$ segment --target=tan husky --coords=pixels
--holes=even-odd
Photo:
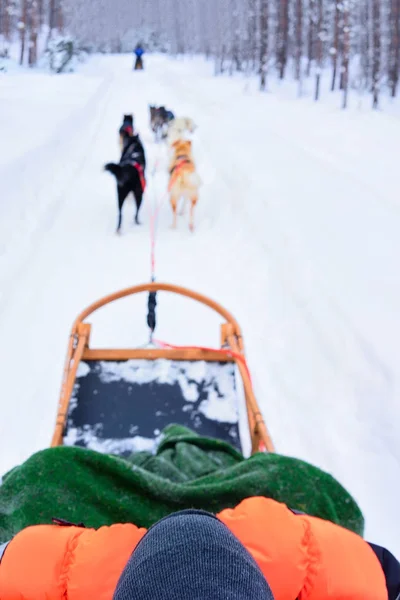
[[[194,208],[198,201],[198,192],[201,182],[196,170],[192,153],[192,142],[187,140],[178,140],[172,144],[173,156],[169,167],[170,179],[168,189],[170,193],[170,200],[173,213],[173,223],[172,228],[176,228],[177,224],[177,209],[179,200],[182,198],[184,202],[184,206],[181,214],[183,214],[186,201],[190,200],[190,216],[189,227],[192,232],[194,229]]]

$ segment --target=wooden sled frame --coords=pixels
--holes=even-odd
[[[236,362],[243,384],[251,443],[252,454],[261,450],[274,452],[274,447],[255,397],[245,359],[242,333],[238,322],[224,307],[207,297],[183,287],[162,283],[149,283],[128,288],[107,296],[92,304],[77,317],[72,327],[63,375],[62,386],[55,428],[51,445],[53,447],[62,445],[70,401],[80,360],[117,360],[140,359],[154,360],[161,358],[173,360],[202,361]],[[221,325],[221,349],[217,350],[193,347],[128,349],[91,349],[89,346],[91,327],[89,323],[84,322],[89,315],[108,304],[131,295],[147,292],[157,292],[159,291],[169,292],[190,298],[211,308],[227,321]]]

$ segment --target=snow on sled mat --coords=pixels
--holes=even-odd
[[[72,396],[70,402],[63,444],[85,447],[97,451],[124,456],[136,451],[153,449],[162,430],[172,422],[189,427],[201,435],[221,439],[242,451],[239,430],[239,408],[234,365],[230,363],[177,361],[159,358],[153,361],[135,359],[123,361],[93,361],[80,363]]]
[[[275,451],[255,398],[245,358],[241,330],[233,316],[220,305],[206,297],[187,289],[170,284],[150,283],[126,289],[101,299],[82,312],[74,322],[68,348],[62,388],[52,446],[77,446],[124,457],[136,451],[156,449],[160,433],[167,425],[174,423],[194,429],[199,435],[225,440],[246,456],[258,451]],[[221,349],[197,347],[176,347],[166,344],[134,349],[93,349],[89,346],[91,325],[84,320],[98,309],[121,298],[144,292],[149,292],[149,313],[153,310],[153,318],[148,323],[155,327],[155,293],[170,292],[193,299],[211,308],[226,320],[221,326]]]

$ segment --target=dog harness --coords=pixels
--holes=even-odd
[[[173,168],[170,171],[170,180],[168,188],[168,191],[170,191],[177,177],[177,175],[181,169],[185,164],[192,164],[192,161],[186,156],[177,156],[177,161]]]
[[[180,169],[184,164],[192,164],[192,161],[185,155],[181,156],[179,156],[177,157],[177,161],[176,163],[170,171],[170,175],[172,175],[175,171]]]
[[[141,182],[142,192],[144,192],[146,188],[146,182],[144,170],[144,165],[139,161],[143,156],[142,152],[134,141],[130,141],[124,150],[119,164],[122,166],[125,165],[131,165],[136,168]],[[126,132],[130,126],[124,128]]]
[[[136,169],[138,172],[141,184],[142,190],[142,192],[144,192],[146,188],[146,181],[144,173],[143,165],[135,161],[133,161],[132,164]]]

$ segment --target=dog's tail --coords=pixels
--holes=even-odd
[[[108,163],[104,166],[104,170],[109,172],[113,174],[116,178],[119,183],[122,179],[122,167],[119,165],[115,163]]]
[[[194,172],[186,174],[187,180],[191,186],[197,188],[201,186],[202,185],[202,181],[200,177],[197,172]]]
[[[200,177],[197,172],[193,171],[193,172],[184,171],[182,172],[178,172],[175,177],[173,175],[170,184],[171,187],[176,184],[185,188],[198,189],[202,185],[202,181]]]

